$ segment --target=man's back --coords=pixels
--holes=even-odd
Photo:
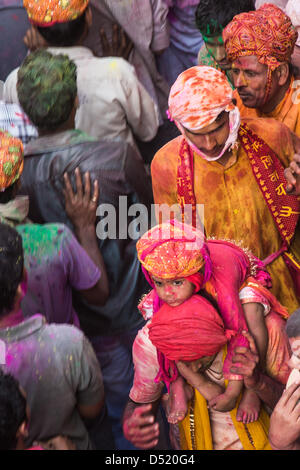
[[[77,328],[66,325],[47,325],[44,318],[40,315],[35,315],[27,320],[14,326],[0,330],[0,339],[6,343],[6,363],[2,368],[13,375],[19,382],[25,391],[31,415],[27,445],[31,445],[35,439],[45,440],[59,434],[65,435],[72,439],[78,449],[88,450],[92,447],[85,427],[76,407],[78,405],[94,405],[100,402],[103,397],[103,388],[102,377],[99,365],[92,348],[88,341]]]
[[[94,57],[92,51],[84,47],[54,47],[47,49],[53,54],[65,54],[76,63],[77,71],[77,82],[79,105],[76,114],[76,128],[84,131],[97,139],[125,141],[135,147],[134,134],[142,141],[148,141],[155,137],[158,127],[158,113],[156,105],[148,93],[137,79],[134,69],[131,65],[121,58],[100,58]],[[3,96],[5,101],[18,103],[18,99],[16,87],[18,69],[15,69],[8,77],[4,86]]]

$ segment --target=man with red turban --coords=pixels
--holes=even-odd
[[[242,117],[264,117],[273,118],[284,123],[300,137],[300,113],[299,88],[295,76],[295,71],[291,63],[291,59],[298,34],[289,17],[277,6],[270,4],[265,4],[257,10],[240,14],[234,17],[224,30],[223,35],[227,58],[232,66],[232,77],[236,89],[235,94]]]

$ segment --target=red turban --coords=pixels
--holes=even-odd
[[[273,70],[279,66],[281,62],[289,62],[294,49],[298,34],[289,17],[279,8],[272,4],[264,4],[262,7],[255,11],[240,14],[235,16],[231,22],[227,25],[223,32],[223,38],[226,50],[228,60],[232,62],[239,56],[245,56],[256,55],[260,63],[265,64]]]
[[[225,332],[223,321],[220,316],[211,303],[202,297],[194,295],[178,307],[170,307],[165,303],[154,316],[149,326],[149,338],[158,351],[164,354],[166,358],[172,361],[182,360],[191,361],[198,359],[205,356],[210,356],[216,354],[227,343],[230,332]]]
[[[45,27],[51,26],[57,23],[61,23],[75,20],[77,18],[82,15],[84,11],[88,6],[89,0],[24,0],[23,4],[27,12],[29,20],[35,25]]]
[[[24,164],[23,145],[21,140],[12,136],[7,132],[0,130],[0,192],[3,192],[7,188],[17,181],[20,177],[22,173]]]

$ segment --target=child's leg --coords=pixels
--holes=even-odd
[[[239,396],[242,390],[243,386],[243,380],[229,380],[226,390],[222,393],[209,400],[209,406],[217,411],[223,412],[227,412],[232,410],[236,407],[236,403]]]
[[[259,398],[255,392],[245,389],[244,388],[242,398],[239,404],[236,416],[237,421],[240,421],[246,424],[253,422],[257,420],[260,412],[261,402]]]
[[[168,420],[171,424],[175,424],[184,419],[187,413],[188,409],[188,401],[191,399],[192,391],[183,378],[179,376],[170,386],[169,403],[169,409]]]
[[[286,321],[274,311],[271,311],[265,318],[269,339],[266,366],[266,371],[268,375],[281,383],[285,385],[290,374],[290,370],[288,363],[291,355],[291,351],[288,337],[285,329],[286,325]]]

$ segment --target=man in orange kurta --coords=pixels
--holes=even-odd
[[[267,144],[268,151],[262,146],[263,152],[260,156],[261,161],[268,172],[261,180],[269,178],[275,181],[276,194],[280,194],[282,205],[275,209],[275,220],[271,212],[273,205],[267,205],[268,187],[265,194],[254,174],[255,166],[251,165],[250,153],[244,148],[237,108],[232,103],[232,90],[226,78],[218,71],[210,67],[198,66],[183,72],[172,87],[169,99],[169,114],[184,134],[169,142],[156,153],[151,166],[152,180],[155,204],[173,205],[182,203],[182,196],[179,183],[181,157],[188,151],[191,157],[193,167],[191,181],[187,179],[183,182],[183,188],[188,188],[190,182],[196,204],[204,204],[204,225],[206,236],[230,240],[249,249],[262,261],[272,255],[274,259],[266,260],[267,268],[271,275],[273,284],[272,291],[281,303],[288,308],[290,313],[299,307],[299,301],[290,272],[282,254],[277,252],[283,247],[281,228],[277,227],[276,216],[279,221],[284,223],[291,216],[290,212],[299,213],[297,196],[290,196],[285,192],[286,181],[279,175],[270,158],[273,151],[284,169],[288,166],[295,153],[292,135],[286,126],[275,120],[260,119],[243,121],[242,125],[247,125],[248,132],[253,133],[259,140],[258,147]],[[300,238],[295,227],[290,237],[287,252],[294,254],[294,260],[300,260]],[[293,209],[289,209],[292,197],[296,205]],[[251,149],[256,148],[256,144],[252,143]]]
[[[296,77],[298,73],[291,65],[291,59],[298,34],[290,19],[281,9],[274,5],[266,4],[257,10],[237,15],[226,27],[223,32],[223,37],[228,61],[232,63],[232,79],[236,89],[234,93],[242,118],[250,117],[255,118],[260,117],[273,118],[284,123],[300,137],[300,84]]]

